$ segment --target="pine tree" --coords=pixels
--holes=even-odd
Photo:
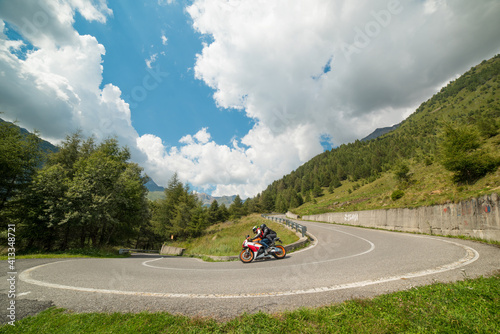
[[[243,206],[243,203],[239,195],[237,195],[232,203],[229,208],[229,212],[231,216],[233,219],[237,219],[245,215],[246,215],[246,213]]]
[[[208,211],[208,223],[211,225],[217,222],[221,221],[219,206],[217,200],[214,200],[211,204]]]

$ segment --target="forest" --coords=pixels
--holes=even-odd
[[[116,139],[110,138],[98,143],[93,137],[85,138],[79,133],[69,134],[55,153],[43,150],[38,134],[28,134],[12,123],[0,122],[0,217],[2,228],[0,238],[6,239],[7,226],[16,226],[16,248],[27,252],[120,246],[128,248],[157,249],[164,243],[173,239],[186,239],[202,235],[206,228],[218,222],[237,219],[250,213],[285,212],[311,202],[341,186],[345,181],[371,183],[390,171],[401,183],[410,180],[410,162],[416,161],[425,165],[439,164],[452,174],[455,184],[470,184],[497,170],[500,163],[498,152],[499,141],[487,145],[487,140],[498,135],[500,124],[500,54],[491,59],[483,62],[446,86],[424,103],[396,129],[375,139],[344,144],[318,155],[281,179],[275,181],[259,194],[243,201],[238,195],[229,207],[213,202],[209,207],[203,206],[194,193],[174,175],[165,189],[165,197],[155,201],[148,200],[145,184],[149,180],[141,167],[130,161],[130,151],[126,148],[120,147]],[[393,192],[394,200],[402,193]]]
[[[166,199],[153,202],[147,199],[147,189],[145,185],[148,180],[140,166],[130,161],[130,153],[127,148],[120,147],[116,139],[110,138],[98,144],[93,137],[85,139],[78,133],[68,136],[56,152],[45,152],[40,145],[41,139],[35,134],[25,134],[13,123],[0,122],[0,216],[4,231],[10,226],[15,226],[18,251],[56,251],[70,249],[97,248],[116,246],[144,249],[159,249],[162,243],[171,239],[196,237],[212,224],[229,219],[236,219],[244,215],[243,202],[238,196],[229,208],[214,201],[209,207],[204,207],[195,195],[174,175],[165,190]]]

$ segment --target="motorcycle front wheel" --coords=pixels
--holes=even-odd
[[[277,259],[281,259],[285,257],[286,255],[286,251],[284,247],[280,245],[279,246],[275,246],[275,252],[272,253],[273,256]]]
[[[239,257],[242,262],[245,263],[251,263],[254,258],[254,252],[249,249],[243,249],[240,253]]]

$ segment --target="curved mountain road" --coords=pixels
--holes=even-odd
[[[165,257],[137,254],[125,259],[88,259],[18,260],[17,300],[52,301],[54,305],[79,312],[116,312],[164,311],[189,315],[208,316],[225,319],[247,312],[275,312],[303,307],[316,307],[355,298],[363,298],[440,281],[450,281],[490,274],[500,269],[500,248],[464,240],[425,236],[311,222],[302,222],[317,240],[313,246],[290,254],[283,260],[255,261],[249,264],[238,262],[207,263],[195,258]]]

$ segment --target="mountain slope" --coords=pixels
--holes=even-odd
[[[364,203],[363,209],[376,207],[425,205],[440,201],[453,200],[463,196],[470,196],[495,191],[499,185],[498,171],[486,176],[485,180],[480,180],[474,185],[454,185],[450,180],[450,174],[439,165],[440,157],[439,145],[443,126],[449,124],[460,127],[472,127],[482,134],[482,146],[495,157],[500,156],[498,131],[500,118],[500,55],[493,58],[473,68],[456,80],[450,83],[422,105],[396,129],[375,139],[346,144],[318,155],[288,175],[274,182],[259,196],[252,201],[259,201],[264,211],[274,210],[281,212],[298,207],[295,212],[312,211],[347,210]],[[414,192],[414,197],[405,195],[402,200],[392,201],[390,196],[400,185],[395,182],[393,171],[401,164],[409,166],[410,172],[414,174],[412,181],[405,193]],[[366,205],[371,197],[382,196],[378,202]],[[364,193],[362,188],[370,184],[375,186]],[[426,200],[428,192],[433,192],[431,200]],[[337,194],[336,198],[330,198],[330,192]],[[377,196],[369,191],[379,192]]]
[[[42,139],[40,139],[40,148],[41,148],[43,152],[48,153],[56,152],[59,150],[58,147],[49,142]],[[14,123],[6,121],[0,118],[0,122],[3,123],[7,123],[12,125],[20,129],[21,133],[25,136],[31,133],[27,130],[27,129],[19,127]]]
[[[156,182],[152,179],[150,178],[148,182],[145,185],[147,189],[151,192],[162,192],[166,189],[156,184]]]
[[[235,198],[236,198],[236,195],[228,196],[214,197],[208,194],[204,193],[196,193],[196,195],[200,201],[201,201],[203,206],[210,206],[213,201],[217,200],[218,204],[220,205],[224,204],[227,208],[228,207],[233,203]],[[163,190],[159,191],[150,190],[150,191],[147,196],[150,200],[154,201],[160,199],[164,199],[165,195]]]
[[[198,198],[201,200],[204,206],[209,206],[212,202],[216,200],[220,206],[221,205],[223,204],[227,207],[228,207],[233,203],[235,198],[236,198],[236,195],[228,196],[214,197],[205,193],[197,193]]]

